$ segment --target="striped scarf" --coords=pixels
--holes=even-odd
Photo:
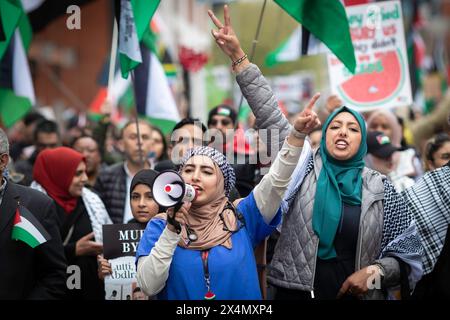
[[[426,173],[415,185],[402,192],[404,198],[408,205],[410,211],[416,220],[416,224],[424,250],[423,259],[424,274],[431,273],[443,247],[448,227],[450,223],[450,166],[445,167]]]
[[[106,224],[111,224],[113,223],[109,216],[107,211],[102,201],[98,195],[91,191],[87,188],[83,188],[81,196],[87,212],[89,217],[96,241],[101,243],[103,242],[102,231],[102,226]],[[47,194],[46,190],[38,183],[34,180],[30,186],[30,187],[43,193]]]

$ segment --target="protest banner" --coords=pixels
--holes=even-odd
[[[412,97],[409,70],[406,50],[401,5],[400,1],[387,1],[347,7],[346,10],[357,63],[356,71],[354,75],[332,54],[328,54],[328,63],[331,91],[339,96],[345,105],[359,111],[368,111],[383,108],[392,108],[412,104]]]

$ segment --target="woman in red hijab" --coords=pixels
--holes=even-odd
[[[96,255],[103,252],[102,235],[102,225],[112,223],[100,198],[94,193],[85,187],[87,180],[85,161],[83,155],[72,149],[65,147],[57,147],[59,148],[43,150],[37,157],[33,170],[33,182],[31,187],[39,190],[47,194],[55,201],[60,220],[60,229],[68,265],[79,265],[81,273],[81,289],[68,290],[68,298],[75,299],[104,299],[104,291],[102,282],[98,280]]]

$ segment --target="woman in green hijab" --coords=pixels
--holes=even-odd
[[[285,198],[283,226],[268,273],[268,281],[277,288],[275,299],[307,299],[311,298],[328,299],[340,298],[349,299],[362,298],[383,299],[387,297],[387,291],[399,285],[403,276],[404,295],[409,293],[410,286],[414,286],[422,274],[421,257],[422,248],[411,217],[402,199],[383,175],[365,167],[364,158],[367,152],[366,135],[366,126],[363,117],[353,110],[344,106],[336,110],[328,118],[323,126],[320,147],[311,157],[305,172],[301,179],[293,183]]]
[[[357,113],[349,108],[343,107],[336,112],[333,117],[329,117],[324,127],[323,137],[319,149],[323,164],[317,183],[317,188],[323,192],[316,193],[313,211],[313,229],[320,239],[318,256],[322,259],[336,258],[336,254],[333,243],[337,229],[342,217],[342,212],[344,205],[356,207],[361,206],[362,180],[362,171],[364,167],[364,157],[367,151],[367,144],[360,142],[365,141],[366,131],[363,118]]]
[[[308,139],[304,142],[301,160],[298,165],[282,203],[283,221],[279,238],[274,250],[274,254],[268,268],[267,280],[276,290],[275,299],[308,299],[312,298],[327,299],[344,298],[385,299],[393,290],[401,285],[403,295],[407,295],[422,275],[422,247],[411,215],[406,207],[405,202],[385,176],[364,166],[363,159],[366,153],[366,125],[361,115],[347,107],[341,107],[331,114],[323,126],[320,147],[312,154]],[[216,28],[211,31],[218,46],[230,59],[239,85],[256,118],[256,123],[260,129],[274,129],[280,144],[286,137],[291,126],[279,110],[277,101],[268,83],[257,66],[250,62],[242,48],[232,26],[228,7],[224,6],[224,22],[208,12]]]

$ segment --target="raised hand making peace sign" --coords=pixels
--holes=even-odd
[[[233,29],[231,24],[231,20],[228,7],[226,4],[224,7],[224,23],[221,22],[214,14],[211,10],[208,10],[208,13],[212,21],[218,29],[217,30],[213,29],[211,32],[217,44],[222,51],[231,59],[233,68],[237,72],[244,68],[248,65],[249,61],[241,47],[239,40],[236,35]]]

